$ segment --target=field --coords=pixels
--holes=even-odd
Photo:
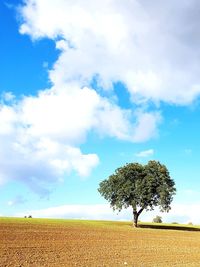
[[[158,224],[140,224],[140,228],[136,229],[132,228],[131,223],[127,222],[95,221],[63,220],[32,219],[0,218],[0,266],[20,267],[25,266],[33,266],[37,267],[44,266],[54,266],[59,267],[64,266],[69,267],[74,266],[87,267],[106,266],[111,267],[119,266],[152,267],[157,266],[161,267],[180,266],[200,266],[200,228],[191,226]]]

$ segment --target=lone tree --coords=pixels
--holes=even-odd
[[[133,211],[133,226],[137,227],[138,219],[143,210],[153,210],[155,206],[159,206],[161,212],[167,212],[171,209],[170,205],[173,199],[173,195],[175,194],[176,190],[174,181],[171,178],[167,169],[166,166],[157,161],[149,161],[147,165],[142,165],[138,163],[130,163],[120,168],[116,169],[115,173],[110,176],[105,180],[100,183],[98,190],[103,197],[110,202],[111,207],[115,210],[121,211],[123,207],[124,208],[132,207]]]
[[[155,218],[154,217],[152,222],[155,223],[162,223],[162,217],[157,215]]]

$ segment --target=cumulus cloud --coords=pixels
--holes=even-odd
[[[10,180],[17,180],[26,183],[31,189],[40,194],[48,193],[47,184],[64,179],[64,176],[71,173],[71,171],[75,171],[81,176],[88,176],[93,168],[99,163],[99,159],[97,155],[93,153],[89,154],[84,154],[78,146],[85,138],[87,131],[93,127],[95,117],[95,113],[101,101],[96,93],[88,89],[81,90],[73,90],[73,94],[67,94],[66,91],[55,92],[52,90],[45,90],[41,92],[35,97],[24,97],[20,102],[9,105],[4,103],[0,104],[0,143],[1,147],[0,154],[0,182],[3,183]]]
[[[2,101],[6,102],[10,102],[9,103],[13,101],[15,98],[15,97],[12,92],[3,92],[1,96]]]
[[[137,114],[136,116],[137,120],[135,130],[134,136],[133,138],[135,142],[147,141],[151,138],[149,137],[156,137],[157,135],[157,128],[159,124],[162,120],[160,113],[156,112],[140,112],[142,111],[135,113]]]
[[[123,140],[134,141],[145,141],[147,137],[155,134],[158,119],[156,114],[137,113],[134,123],[131,122],[132,110],[124,110],[108,99],[99,95],[96,91],[88,87],[81,88],[75,84],[65,84],[64,87],[55,87],[41,91],[35,96],[26,96],[21,100],[9,104],[3,102],[0,106],[0,143],[1,147],[0,154],[0,183],[13,180],[21,181],[26,184],[35,192],[41,195],[48,194],[52,183],[62,180],[73,171],[77,172],[81,176],[88,176],[92,170],[99,162],[98,156],[94,153],[84,154],[78,146],[87,141],[87,135],[89,131],[94,131],[97,135],[108,136]],[[145,122],[147,135],[139,135],[141,125],[143,121],[141,118],[149,116],[153,119]]]
[[[105,204],[98,204],[94,205],[65,205],[53,207],[48,208],[44,209],[27,211],[14,214],[16,216],[22,217],[26,214],[30,214],[34,217],[43,218],[54,218],[77,219],[82,219],[105,220],[132,220],[132,211],[130,208],[124,209],[120,212],[115,212],[111,209],[109,205]],[[200,215],[196,211],[200,209],[200,204],[192,205],[186,205],[177,203],[172,205],[172,208],[169,213],[164,213],[160,212],[157,208],[155,210],[146,212],[145,211],[140,215],[139,220],[148,222],[152,222],[153,218],[157,215],[161,216],[163,221],[164,222],[173,223],[171,222],[186,223],[191,222],[194,224],[200,224]]]
[[[192,103],[199,95],[200,91],[199,65],[198,56],[200,52],[198,35],[199,29],[199,17],[196,11],[200,6],[199,2],[195,0],[189,2],[181,0],[161,2],[154,0],[150,3],[145,0],[122,1],[111,0],[95,1],[87,0],[83,1],[79,0],[72,1],[60,0],[26,0],[18,10],[21,16],[20,33],[29,35],[32,39],[49,38],[55,42],[55,48],[60,51],[58,58],[49,72],[51,87],[40,91],[36,96],[25,96],[19,101],[10,93],[4,93],[0,106],[0,183],[14,179],[20,180],[28,185],[36,192],[43,194],[49,191],[46,185],[58,181],[62,181],[66,175],[74,171],[83,176],[87,176],[100,161],[94,150],[87,154],[80,149],[80,145],[87,142],[88,133],[92,131],[97,135],[133,142],[144,142],[157,135],[157,129],[162,120],[161,112],[157,110],[158,105],[149,105],[152,101],[157,104],[163,102],[184,105]],[[124,90],[128,90],[134,109],[126,109],[119,106],[115,93],[115,85],[118,81],[124,85]],[[96,86],[92,85],[95,78]],[[110,90],[108,96],[105,90]]]
[[[154,150],[152,149],[147,150],[141,151],[135,154],[137,157],[148,157],[154,155]]]
[[[57,48],[62,51],[59,58],[50,72],[51,81],[58,86],[66,81],[77,80],[82,84],[90,82],[94,75],[98,74],[100,85],[104,88],[112,88],[113,82],[120,81],[125,84],[134,102],[142,103],[150,100],[156,102],[164,101],[170,103],[185,105],[190,103],[198,97],[200,92],[199,64],[198,57],[200,53],[199,26],[200,21],[198,13],[200,3],[196,0],[188,2],[179,0],[161,1],[154,0],[150,2],[145,0],[121,1],[112,0],[94,1],[89,0],[83,1],[79,0],[71,1],[60,0],[56,1],[50,0],[27,0],[21,10],[23,22],[20,28],[20,33],[29,35],[34,39],[46,37],[57,41]]]

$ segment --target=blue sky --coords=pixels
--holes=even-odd
[[[200,217],[195,211],[200,207],[199,180],[200,164],[199,122],[200,108],[199,102],[200,88],[199,61],[200,49],[199,26],[199,17],[196,11],[200,5],[197,0],[186,4],[178,0],[165,3],[151,0],[151,5],[145,0],[124,1],[122,6],[121,1],[85,1],[83,6],[82,0],[70,1],[36,0],[23,2],[17,1],[1,1],[0,6],[0,33],[1,37],[0,48],[0,165],[0,214],[4,216],[23,216],[30,212],[33,216],[46,217],[112,219],[131,219],[131,211],[124,211],[118,215],[112,213],[106,202],[97,192],[99,182],[113,173],[116,168],[128,162],[140,162],[145,164],[149,160],[154,159],[166,164],[177,187],[177,193],[170,213],[160,215],[167,221],[172,221],[200,223]],[[142,220],[151,220],[158,211],[142,214]]]

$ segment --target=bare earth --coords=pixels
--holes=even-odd
[[[0,267],[8,266],[12,267],[33,266],[37,267],[44,266],[54,266],[58,267],[65,266],[69,267],[74,266],[87,267],[106,266],[111,267],[119,266],[152,267],[157,266],[161,267],[180,266],[200,266],[200,232],[196,231],[142,228],[132,229],[131,224],[126,222],[78,221],[50,220],[28,219],[10,219],[0,218]]]

